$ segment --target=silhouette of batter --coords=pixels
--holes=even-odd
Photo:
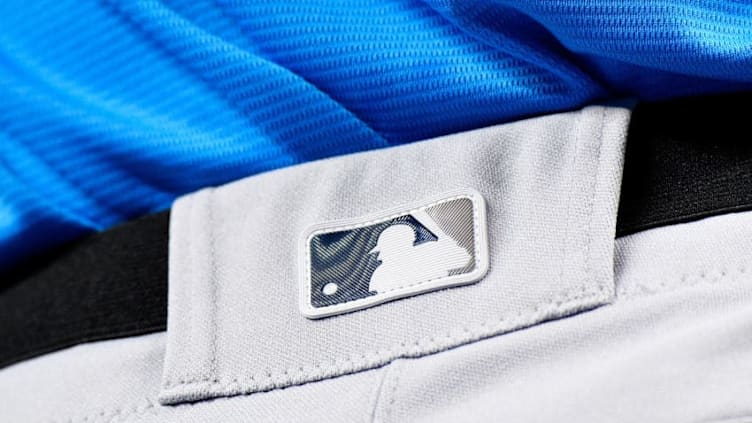
[[[451,270],[465,267],[470,259],[470,254],[463,248],[459,246],[455,240],[448,236],[440,234],[437,241],[424,242],[419,245],[414,245],[416,234],[412,227],[404,224],[396,224],[383,230],[379,236],[376,247],[369,252],[376,253],[378,258],[381,262],[372,275],[369,284],[369,291],[381,293],[410,285],[414,285],[447,276]]]

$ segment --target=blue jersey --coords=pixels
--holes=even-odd
[[[596,0],[398,1],[374,0],[262,1],[172,0],[165,1],[5,0],[0,3],[0,269],[53,246],[145,213],[167,208],[177,195],[272,169],[336,155],[389,146],[617,98],[657,99],[752,88],[752,3],[710,0],[683,1]]]

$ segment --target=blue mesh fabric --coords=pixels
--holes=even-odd
[[[0,268],[93,230],[99,230],[141,214],[165,208],[180,194],[260,172],[330,156],[383,147],[540,114],[556,112],[615,97],[655,99],[752,88],[752,4],[741,1],[596,0],[486,1],[456,0],[397,1],[381,0],[258,1],[236,0],[101,1],[83,0],[3,0],[0,4]]]

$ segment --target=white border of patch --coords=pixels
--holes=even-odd
[[[315,319],[327,317],[363,309],[394,300],[441,289],[475,283],[488,272],[489,262],[486,217],[486,204],[481,194],[472,189],[462,189],[444,193],[439,196],[382,211],[370,215],[327,222],[314,225],[308,228],[301,239],[299,259],[300,278],[299,304],[301,313],[308,318]],[[471,272],[443,277],[419,284],[407,286],[384,293],[325,307],[313,307],[310,300],[311,271],[310,242],[315,235],[360,228],[386,221],[443,203],[467,197],[473,204],[474,254],[476,266]]]

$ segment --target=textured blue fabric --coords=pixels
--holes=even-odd
[[[0,268],[92,230],[99,230],[140,214],[166,208],[177,195],[263,171],[335,155],[388,146],[530,116],[576,108],[590,102],[617,97],[652,99],[752,88],[752,4],[742,1],[697,0],[680,2],[662,0],[418,1],[359,0],[335,1],[171,0],[167,1],[3,0],[0,4]]]

